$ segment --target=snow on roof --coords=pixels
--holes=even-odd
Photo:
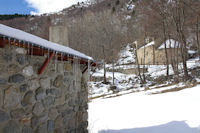
[[[168,39],[170,40],[166,40],[166,48],[176,48],[180,47],[179,42],[172,39]],[[165,43],[162,43],[158,49],[164,49],[165,47]]]
[[[27,42],[36,46],[44,47],[44,48],[61,53],[67,54],[81,58],[87,59],[89,60],[93,60],[93,58],[86,55],[80,52],[68,47],[55,43],[49,41],[41,38],[37,36],[30,34],[21,30],[20,30],[6,26],[2,24],[0,24],[0,35],[12,38],[23,41]]]
[[[151,42],[140,48],[140,49],[143,48],[144,48],[154,45],[156,43],[153,41]]]

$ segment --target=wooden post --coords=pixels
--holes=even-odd
[[[54,54],[52,51],[48,59],[48,57],[47,57],[44,63],[40,69],[38,71],[38,75],[42,74],[48,64],[52,58],[53,58]]]
[[[5,46],[5,40],[4,42],[3,37],[0,37],[0,48],[4,48]]]

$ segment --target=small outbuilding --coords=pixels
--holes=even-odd
[[[175,59],[177,63],[181,61],[181,44],[179,42],[172,39],[168,39],[170,40],[167,40],[161,44],[155,44],[155,41],[153,41],[142,47],[137,50],[138,60],[139,64],[152,65],[165,65],[167,58],[166,60],[165,43],[166,45],[166,46],[168,57],[169,64],[171,64]]]
[[[0,132],[3,133],[78,133],[87,133],[88,119],[88,98],[87,83],[88,77],[86,73],[91,67],[96,65],[92,58],[80,52],[65,46],[54,43],[20,30],[16,29],[0,24]]]

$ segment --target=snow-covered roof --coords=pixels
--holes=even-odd
[[[4,36],[10,38],[17,39],[17,40],[26,42],[35,45],[33,46],[38,46],[44,48],[60,53],[71,55],[79,58],[83,58],[89,60],[93,60],[93,58],[86,55],[80,52],[66,46],[65,46],[55,43],[49,41],[41,38],[37,36],[31,34],[17,29],[6,26],[2,24],[0,24],[0,36]]]
[[[180,47],[179,42],[172,39],[168,39],[170,40],[166,40],[166,48],[176,48]],[[164,49],[165,47],[165,43],[163,42],[158,49]]]
[[[145,48],[150,46],[155,45],[155,42],[153,41],[140,48],[141,50],[141,48]]]

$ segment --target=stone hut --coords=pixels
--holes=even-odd
[[[153,41],[142,47],[137,50],[138,58],[138,60],[139,64],[154,65],[165,65],[166,63],[166,59],[165,48],[165,44],[163,43],[159,45],[154,41]],[[168,40],[166,40],[166,45],[168,56],[169,57],[168,59],[170,65],[172,61],[177,60],[177,62],[180,62],[181,60],[181,54],[180,43],[172,39]]]
[[[93,59],[73,49],[53,43],[30,34],[4,25],[0,24],[0,97],[0,133],[75,133],[87,133],[88,119],[88,111],[87,113],[88,106],[87,77],[85,72],[92,66],[95,66]]]

